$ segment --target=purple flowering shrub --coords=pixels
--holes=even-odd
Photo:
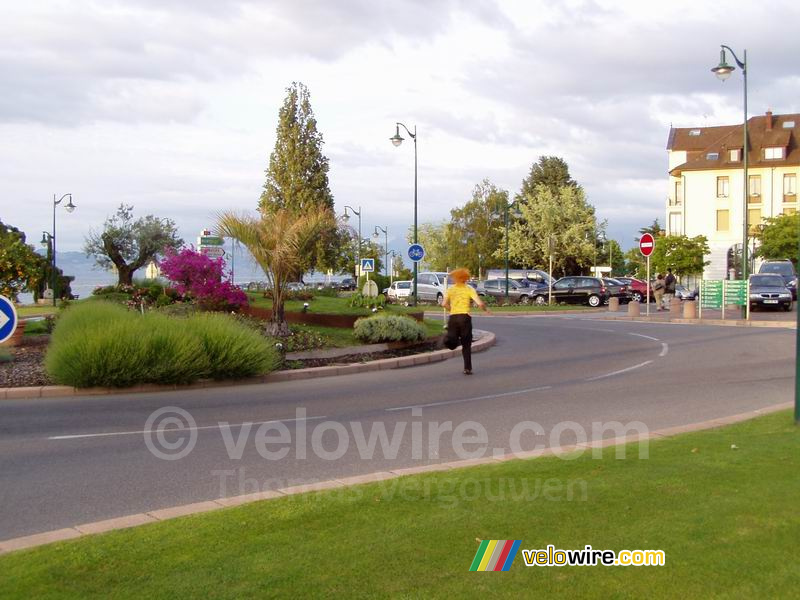
[[[246,294],[225,277],[224,269],[225,264],[222,258],[213,259],[199,252],[187,248],[177,252],[168,252],[159,266],[162,274],[173,283],[180,294],[193,298],[203,310],[225,311],[235,311],[248,304]]]

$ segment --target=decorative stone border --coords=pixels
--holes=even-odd
[[[661,429],[642,436],[633,435],[521,453],[441,463],[376,472],[368,474],[282,488],[275,490],[199,502],[104,520],[37,534],[0,541],[0,554],[6,553],[52,543],[156,522],[246,504],[257,501],[274,499],[299,494],[342,488],[412,475],[450,470],[520,459],[527,459],[564,454],[580,449],[603,448],[632,443],[648,439],[662,439],[686,433],[717,428],[748,420],[771,413],[791,408],[793,403],[787,402],[739,414],[686,425]]]
[[[382,359],[356,364],[336,365],[281,371],[247,379],[218,381],[208,380],[186,385],[171,385],[143,384],[126,388],[76,388],[68,386],[45,386],[0,388],[0,400],[63,397],[76,396],[145,393],[249,385],[309,379],[407,367],[438,362],[460,355],[461,349],[451,350],[447,349],[401,357]],[[487,349],[495,344],[496,338],[494,333],[474,329],[476,340],[472,345],[473,352],[479,352]]]

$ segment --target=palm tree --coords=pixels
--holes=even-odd
[[[285,319],[284,305],[287,284],[297,273],[306,254],[312,250],[320,232],[331,226],[334,219],[330,210],[316,207],[312,211],[298,212],[285,208],[260,211],[257,216],[235,214],[231,212],[222,213],[218,218],[217,228],[219,235],[235,239],[246,247],[264,272],[272,287],[273,305],[268,334],[284,337],[290,335],[289,326]]]

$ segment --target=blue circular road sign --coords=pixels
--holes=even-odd
[[[408,249],[408,256],[410,260],[414,262],[418,262],[422,261],[425,255],[425,250],[421,244],[411,244]]]
[[[16,310],[12,301],[4,296],[0,296],[0,343],[6,341],[15,331],[18,321]]]

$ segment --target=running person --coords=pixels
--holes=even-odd
[[[471,351],[472,335],[472,325],[470,313],[470,309],[473,302],[488,314],[489,310],[473,288],[465,283],[470,277],[469,271],[465,268],[459,268],[449,274],[455,284],[448,287],[443,303],[443,307],[450,312],[445,340],[445,346],[452,350],[461,345],[464,365],[464,375],[472,375]]]

